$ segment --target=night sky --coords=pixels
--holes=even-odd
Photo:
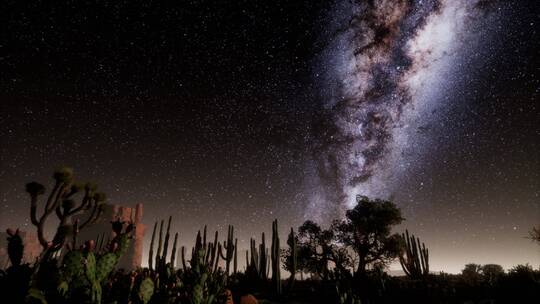
[[[396,231],[407,228],[423,239],[430,249],[431,269],[457,272],[468,262],[501,264],[506,268],[519,263],[540,264],[540,248],[525,237],[532,226],[540,224],[540,113],[539,109],[540,73],[538,28],[540,11],[536,1],[425,0],[421,1],[236,1],[178,1],[171,5],[147,1],[114,1],[55,3],[3,1],[0,10],[0,228],[35,229],[28,221],[29,200],[24,190],[25,183],[34,180],[50,185],[53,169],[66,165],[74,168],[79,181],[96,181],[112,203],[127,205],[144,204],[146,223],[172,215],[183,244],[191,243],[203,224],[223,231],[229,223],[235,225],[241,246],[248,246],[250,237],[269,230],[272,219],[278,218],[283,232],[309,218],[326,225],[343,214],[358,194],[390,199],[402,209],[406,220]]]

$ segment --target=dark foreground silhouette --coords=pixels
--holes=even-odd
[[[55,171],[53,188],[46,197],[44,185],[33,182],[28,184],[26,189],[30,196],[30,219],[36,227],[42,252],[33,264],[22,264],[24,245],[19,231],[8,229],[8,252],[11,266],[0,272],[0,293],[5,303],[188,303],[196,304],[229,303],[435,303],[540,303],[540,270],[534,270],[530,265],[519,265],[506,272],[498,265],[467,264],[461,275],[435,274],[429,272],[429,249],[418,238],[406,231],[402,234],[391,234],[392,227],[403,222],[400,210],[392,202],[359,197],[356,206],[347,212],[345,219],[335,221],[327,230],[308,220],[299,227],[297,233],[292,227],[282,247],[277,220],[272,223],[272,232],[269,238],[263,233],[260,240],[250,239],[250,249],[245,251],[245,263],[243,269],[239,271],[239,250],[233,227],[229,226],[226,239],[222,241],[217,230],[212,237],[208,236],[206,227],[195,236],[195,244],[188,255],[184,246],[178,247],[178,233],[171,235],[171,219],[155,223],[148,255],[148,267],[131,270],[116,269],[119,260],[127,250],[137,225],[118,220],[111,222],[112,238],[105,242],[103,237],[93,240],[78,240],[80,230],[96,221],[103,210],[105,195],[96,191],[97,187],[89,183],[82,185],[75,183],[71,169]],[[52,240],[47,240],[44,231],[46,219],[54,214],[59,218],[59,224]],[[406,276],[391,277],[384,271],[387,265],[398,258]],[[531,238],[539,243],[538,228],[531,231]],[[73,220],[74,215],[86,215],[86,221]],[[288,272],[288,278],[281,279],[282,272]],[[76,196],[82,196],[79,203],[74,202]]]

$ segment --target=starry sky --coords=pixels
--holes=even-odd
[[[53,4],[4,1],[0,6],[0,229],[16,226],[33,230],[28,220],[29,203],[23,184],[33,180],[50,183],[53,169],[65,165],[73,167],[79,180],[97,182],[112,203],[130,206],[143,202],[145,224],[172,215],[182,243],[189,244],[203,224],[222,231],[229,224],[235,225],[241,247],[249,245],[249,237],[269,230],[272,219],[278,218],[283,232],[309,218],[326,225],[351,206],[357,193],[393,200],[402,210],[406,220],[396,231],[407,228],[423,239],[431,252],[431,269],[458,272],[468,262],[501,264],[506,268],[519,263],[540,264],[540,249],[525,238],[531,226],[540,224],[540,130],[538,100],[540,86],[538,26],[540,11],[535,1],[467,1],[463,0],[387,1],[236,1],[184,1],[171,4],[143,1]]]

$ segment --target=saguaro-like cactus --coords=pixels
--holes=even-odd
[[[280,253],[281,249],[280,248],[280,243],[277,218],[272,222],[272,241],[271,250],[272,272],[272,283],[274,291],[277,295],[281,295],[281,280]]]
[[[271,261],[269,258],[269,251],[266,245],[265,233],[263,231],[261,239],[261,243],[257,246],[256,240],[252,238],[250,240],[250,249],[246,251],[246,271],[263,281],[267,280],[269,276],[270,266]]]
[[[405,234],[402,234],[403,244],[404,242],[404,247],[400,254],[399,258],[402,268],[406,275],[412,278],[419,278],[425,275],[429,274],[429,254],[428,250],[425,246],[425,244],[420,242],[419,238],[409,234],[408,230],[406,230]]]
[[[224,242],[223,247],[225,250],[225,254],[222,253],[221,246],[218,253],[225,262],[226,269],[225,272],[228,276],[230,272],[230,265],[233,259],[236,247],[235,246],[233,242],[234,242],[234,227],[230,225],[229,224],[228,229],[227,241]]]

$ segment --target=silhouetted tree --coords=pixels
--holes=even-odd
[[[497,264],[488,264],[481,266],[481,272],[483,280],[490,285],[494,285],[504,274],[504,270],[502,266]]]
[[[477,284],[480,282],[481,278],[481,273],[482,267],[480,264],[470,263],[465,265],[464,269],[462,271],[462,277],[467,283],[472,284]]]
[[[533,227],[531,231],[529,233],[531,239],[535,242],[540,245],[540,227]]]
[[[328,263],[331,259],[331,255],[333,235],[332,231],[322,229],[317,223],[308,220],[301,225],[298,230],[298,261],[299,267],[303,267],[305,271],[313,273],[323,278],[328,278]]]
[[[355,252],[358,258],[355,275],[364,275],[368,266],[381,265],[386,265],[396,258],[400,251],[400,235],[391,233],[392,226],[399,224],[403,221],[400,209],[392,202],[378,199],[372,200],[364,196],[357,197],[357,204],[353,209],[346,212],[346,220],[334,224],[335,229],[338,233],[338,238],[340,242],[349,247]]]

